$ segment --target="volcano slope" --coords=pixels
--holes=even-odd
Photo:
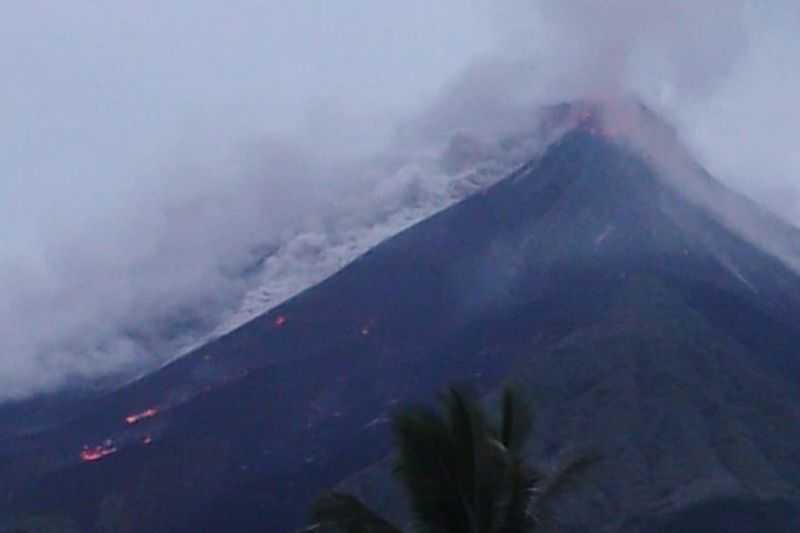
[[[741,237],[725,223],[652,166],[653,160],[586,120],[537,158],[494,186],[388,240],[318,286],[155,373],[95,402],[91,410],[57,428],[2,444],[1,474],[4,521],[28,515],[68,517],[80,531],[165,532],[291,531],[303,525],[314,496],[343,480],[375,507],[403,522],[405,514],[386,470],[390,439],[386,416],[400,403],[431,400],[449,382],[467,382],[488,396],[504,381],[514,380],[535,396],[541,440],[530,452],[533,460],[549,457],[563,445],[591,447],[604,456],[581,489],[564,502],[563,531],[750,533],[796,533],[800,519],[800,418],[799,357],[800,277],[783,262]],[[746,219],[759,221],[764,232],[796,238],[794,231],[722,187],[698,167],[691,177]]]

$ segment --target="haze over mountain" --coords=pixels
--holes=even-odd
[[[797,221],[795,177],[800,168],[792,132],[800,117],[794,99],[800,87],[790,68],[800,51],[796,39],[800,10],[795,2],[777,1],[764,5],[742,0],[704,0],[681,5],[652,1],[576,2],[500,0],[421,2],[380,5],[363,0],[347,0],[334,9],[303,1],[291,5],[274,0],[223,6],[212,2],[137,3],[110,9],[83,0],[56,8],[35,2],[19,3],[4,16],[0,62],[7,74],[2,95],[0,210],[3,244],[0,261],[0,402],[72,386],[105,390],[151,370],[327,277],[382,239],[466,196],[476,185],[488,184],[547,145],[536,141],[510,153],[503,141],[537,129],[540,106],[576,99],[615,99],[631,93],[671,120],[691,152],[721,180],[754,196],[790,221]],[[470,164],[450,166],[453,145],[473,146]]]
[[[800,276],[769,247],[799,233],[750,201],[725,188],[686,155],[668,126],[639,105],[606,107],[581,103],[554,107],[546,112],[562,135],[549,148],[494,185],[383,242],[338,273],[269,312],[146,377],[94,402],[78,417],[52,429],[2,440],[3,515],[67,516],[79,531],[289,531],[304,524],[309,503],[320,491],[345,480],[375,506],[403,520],[402,498],[392,494],[383,459],[389,448],[386,417],[397,404],[430,399],[448,382],[468,382],[489,397],[504,380],[515,380],[537,399],[541,446],[529,452],[534,460],[546,460],[566,445],[596,448],[605,457],[586,487],[565,504],[564,531],[750,533],[794,533],[800,511],[800,409],[797,405],[800,328],[790,318],[800,311]],[[696,190],[711,190],[722,211],[697,202]],[[681,175],[658,163],[662,154],[672,154],[673,167],[692,171]],[[745,233],[755,229],[772,240],[756,247]]]
[[[289,531],[304,524],[309,503],[324,489],[342,485],[400,524],[409,517],[389,478],[388,415],[400,404],[430,400],[449,382],[467,382],[490,402],[501,383],[514,380],[535,399],[543,442],[529,451],[532,462],[547,462],[565,446],[597,448],[605,458],[584,487],[563,504],[562,527],[568,533],[796,533],[800,517],[800,421],[798,367],[800,284],[798,185],[800,154],[796,147],[800,4],[787,1],[703,0],[687,3],[633,0],[497,0],[383,3],[354,0],[323,7],[319,2],[218,3],[195,0],[169,3],[144,1],[107,8],[85,0],[56,6],[32,1],[9,7],[0,25],[0,65],[5,75],[0,94],[0,232],[0,530],[107,532]]]

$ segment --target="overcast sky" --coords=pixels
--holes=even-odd
[[[409,134],[422,144],[465,130],[487,138],[524,119],[526,106],[580,96],[607,96],[630,91],[665,113],[705,164],[723,179],[767,203],[791,220],[800,222],[800,151],[796,147],[798,76],[800,10],[795,2],[773,1],[766,7],[742,0],[675,2],[628,0],[405,0],[397,3],[372,0],[153,1],[121,2],[11,0],[0,23],[0,295],[0,400],[45,390],[74,377],[96,376],[171,355],[147,352],[160,335],[151,325],[186,310],[212,326],[226,308],[235,307],[245,290],[234,274],[254,245],[276,242],[303,228],[330,222],[354,205],[364,212],[386,208],[386,194],[351,204],[365,178],[343,162],[408,148]]]

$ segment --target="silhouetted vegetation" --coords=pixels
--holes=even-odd
[[[523,452],[531,435],[532,419],[530,408],[513,389],[507,388],[503,393],[501,419],[495,424],[473,396],[459,389],[452,388],[443,396],[441,410],[421,406],[406,408],[395,415],[392,421],[397,455],[395,474],[406,490],[416,530],[440,533],[519,533],[537,531],[551,519],[552,503],[594,459],[588,455],[566,462],[547,475],[524,463]],[[345,533],[401,533],[400,529],[379,516],[353,496],[332,492],[318,499],[312,510],[313,523],[306,531],[330,528]]]

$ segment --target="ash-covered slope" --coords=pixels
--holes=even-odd
[[[288,531],[303,524],[308,504],[320,491],[379,461],[390,448],[386,416],[399,402],[428,399],[449,381],[467,381],[488,393],[509,376],[524,383],[539,397],[540,427],[547,440],[531,454],[547,453],[562,443],[595,445],[606,457],[587,490],[570,503],[572,526],[609,531],[716,531],[709,525],[731,516],[735,527],[717,530],[795,532],[800,488],[800,388],[797,383],[800,328],[791,320],[800,310],[800,278],[782,262],[738,236],[730,209],[723,225],[713,211],[682,195],[687,183],[658,178],[650,160],[618,141],[591,114],[543,155],[493,187],[390,239],[320,285],[152,375],[98,402],[91,412],[58,429],[4,445],[0,476],[5,482],[4,513],[68,515],[85,531]],[[794,233],[698,171],[693,178],[768,230],[790,239]],[[378,507],[391,500],[391,486],[377,466],[350,480]],[[774,524],[748,528],[766,508]]]

